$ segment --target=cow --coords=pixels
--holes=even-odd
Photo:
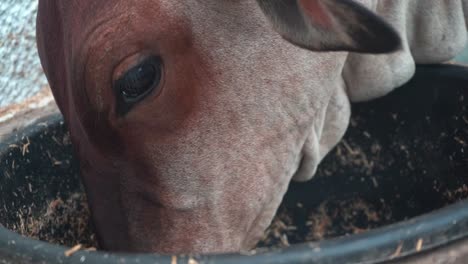
[[[351,102],[367,101],[385,95],[411,79],[417,63],[425,64],[448,62],[464,48],[467,35],[465,16],[468,6],[468,0],[184,0],[66,0],[40,0],[37,19],[37,42],[41,62],[58,106],[69,129],[80,168],[100,246],[106,250],[132,252],[155,252],[163,254],[237,252],[254,246],[272,220],[291,180],[306,181],[312,178],[321,160],[340,140],[348,127]]]

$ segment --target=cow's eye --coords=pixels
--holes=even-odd
[[[159,89],[162,75],[162,62],[160,57],[152,56],[147,58],[121,75],[114,83],[114,91],[116,94],[117,100],[117,108],[116,110],[118,115],[124,115],[130,111],[132,107],[154,91]]]

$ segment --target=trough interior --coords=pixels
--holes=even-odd
[[[323,161],[315,178],[307,183],[292,183],[282,204],[260,247],[283,246],[308,240],[318,240],[357,233],[414,217],[437,209],[464,199],[468,196],[468,159],[468,112],[466,108],[468,95],[466,82],[439,76],[427,77],[424,73],[419,73],[410,83],[383,98],[365,103],[354,104],[351,124],[343,140]],[[23,131],[17,131],[0,146],[0,163],[2,175],[0,179],[0,224],[19,233],[55,243],[71,246],[80,243],[86,246],[96,246],[93,231],[88,219],[88,214],[85,198],[78,174],[78,161],[73,157],[71,143],[66,127],[59,116],[52,116],[44,119]]]

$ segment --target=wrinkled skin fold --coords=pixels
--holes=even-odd
[[[40,0],[37,24],[38,46],[42,64],[59,107],[67,123],[81,166],[81,171],[100,244],[105,249],[117,251],[172,253],[232,252],[252,248],[269,225],[291,180],[305,181],[312,178],[320,161],[342,137],[348,125],[350,114],[350,102],[368,100],[384,95],[410,79],[414,72],[415,63],[435,63],[451,60],[466,44],[466,15],[468,0],[361,0],[356,2],[331,0],[275,0],[270,2],[247,0],[226,1],[216,0],[124,0],[107,1],[75,0],[64,1]],[[152,92],[124,114],[118,114],[116,108],[118,95],[114,86],[115,77],[147,55],[160,56],[162,63],[162,76],[157,92]]]

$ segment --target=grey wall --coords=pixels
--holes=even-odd
[[[43,74],[37,54],[35,40],[35,20],[37,8],[37,0],[0,0],[0,107],[13,102],[19,102],[32,95],[48,84]]]

